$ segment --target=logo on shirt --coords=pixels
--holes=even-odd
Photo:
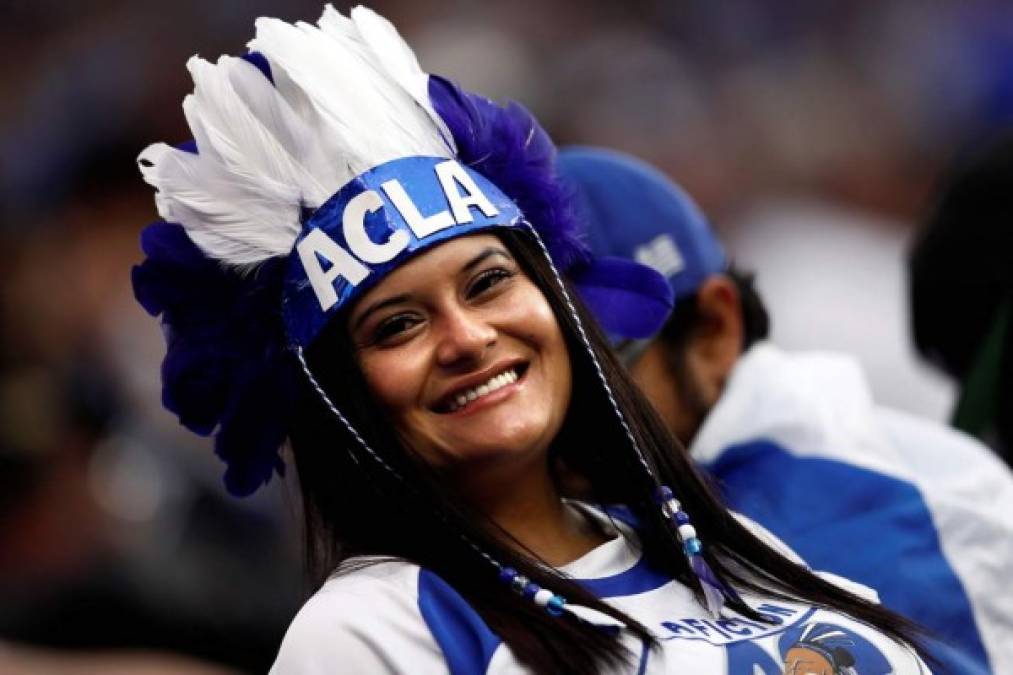
[[[869,641],[847,628],[829,622],[810,622],[792,626],[781,634],[776,643],[776,651],[773,655],[767,647],[773,647],[755,642],[743,642],[727,645],[728,675],[891,675],[894,671],[886,657]]]
[[[715,645],[723,645],[746,640],[754,640],[783,632],[786,626],[794,625],[810,617],[816,610],[812,608],[797,608],[766,602],[757,606],[755,610],[770,623],[763,623],[743,618],[715,620],[692,618],[661,622],[663,631],[659,637],[664,640],[671,639],[702,640]]]
[[[799,608],[766,602],[755,608],[770,623],[763,623],[743,618],[714,620],[693,618],[662,622],[661,627],[668,633],[658,636],[664,640],[700,640],[724,647],[727,655],[728,675],[889,675],[894,671],[888,660],[876,646],[850,629],[830,622],[814,620],[815,608]]]

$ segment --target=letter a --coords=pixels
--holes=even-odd
[[[296,248],[305,271],[323,311],[330,309],[338,300],[334,285],[335,278],[342,276],[353,285],[358,285],[368,276],[369,270],[342,248],[320,229],[313,229],[297,244]],[[318,255],[330,262],[331,266],[326,272],[322,269]]]
[[[437,165],[435,169],[442,188],[450,205],[455,221],[459,224],[471,223],[473,219],[469,207],[474,206],[480,209],[486,217],[496,216],[499,212],[482,192],[474,180],[459,163],[453,160],[448,160]],[[459,193],[458,184],[466,191],[465,196]]]

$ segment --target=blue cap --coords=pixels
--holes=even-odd
[[[688,195],[661,172],[640,160],[617,152],[588,147],[570,147],[559,150],[556,169],[575,191],[576,208],[586,229],[587,241],[594,255],[618,257],[636,261],[654,268],[668,279],[676,300],[694,293],[707,277],[727,270],[727,256],[701,211]]]

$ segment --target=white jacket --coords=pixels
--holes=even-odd
[[[951,641],[954,646],[937,645],[933,652],[955,673],[1013,673],[1013,475],[988,449],[970,437],[940,425],[875,405],[858,362],[847,356],[824,353],[787,354],[762,342],[748,350],[734,369],[717,406],[710,412],[689,451],[717,480],[730,507],[761,523],[815,568],[837,574],[877,589],[884,604],[906,615]]]

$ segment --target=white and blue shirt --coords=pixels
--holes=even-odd
[[[691,455],[715,477],[730,507],[763,525],[813,566],[875,588],[885,605],[919,622],[946,640],[929,646],[934,654],[953,674],[1013,673],[1013,479],[1008,468],[976,440],[938,424],[875,405],[859,364],[849,356],[825,353],[787,354],[766,343],[749,349],[733,370],[721,397],[690,446]]]
[[[613,538],[560,570],[580,580],[596,594],[641,622],[656,636],[661,649],[649,650],[630,633],[622,642],[630,648],[631,662],[619,672],[647,675],[772,675],[831,672],[861,675],[919,675],[930,671],[908,647],[899,645],[868,626],[833,611],[746,594],[743,598],[771,621],[768,623],[732,617],[716,620],[699,604],[686,586],[653,569],[641,555],[636,535],[626,524],[615,524],[587,508]],[[474,675],[502,675],[528,672],[462,597],[439,576],[406,562],[382,562],[332,577],[298,613],[283,642],[272,675],[321,675],[335,673],[392,673]],[[869,594],[870,590],[839,579],[831,579],[858,593]],[[824,671],[815,667],[830,662],[838,670]]]

